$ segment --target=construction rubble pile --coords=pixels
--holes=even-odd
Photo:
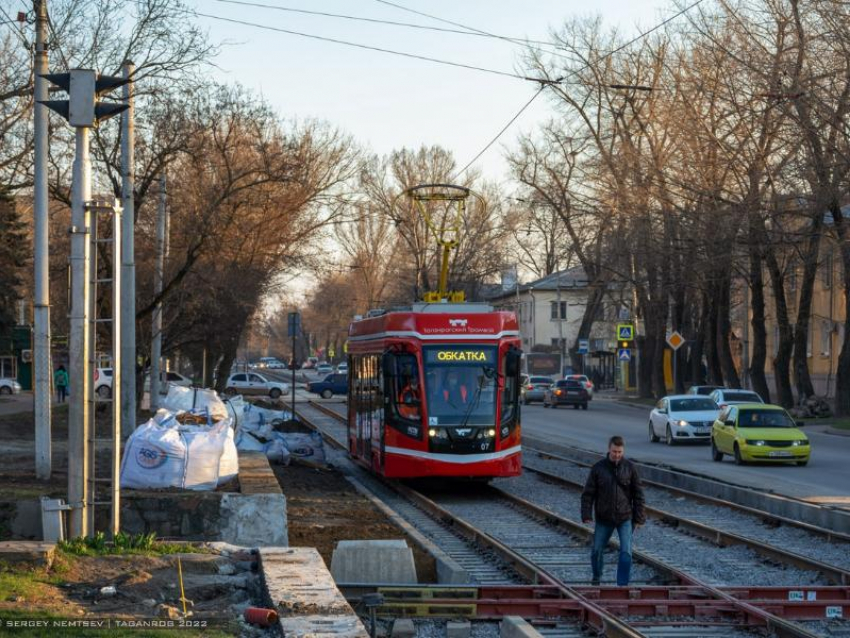
[[[240,396],[222,400],[214,390],[171,386],[162,406],[150,420],[138,426],[127,441],[121,463],[120,482],[122,488],[147,489],[175,488],[194,490],[213,490],[235,478],[238,473],[238,450],[263,451],[271,462],[287,464],[293,459],[312,464],[323,465],[326,457],[319,433],[281,432],[275,428],[291,420],[291,413],[259,407],[247,402]]]

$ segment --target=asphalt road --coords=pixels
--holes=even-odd
[[[523,407],[522,418],[524,432],[533,436],[602,453],[606,448],[608,439],[615,434],[623,436],[626,442],[626,455],[642,461],[664,464],[730,482],[816,502],[827,502],[846,507],[850,505],[850,437],[827,434],[814,428],[803,428],[812,443],[812,456],[808,466],[800,467],[790,464],[736,466],[729,456],[721,464],[711,461],[709,446],[704,444],[692,444],[669,447],[662,443],[650,443],[648,436],[649,408],[636,408],[611,399],[595,398],[587,411],[563,407],[553,410],[536,403]]]

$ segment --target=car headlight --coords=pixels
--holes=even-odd
[[[765,441],[763,440],[746,440],[746,444],[749,445],[758,446],[762,446],[766,445]]]
[[[685,427],[689,425],[689,422],[685,420],[679,420],[675,422],[676,425],[680,427]]]
[[[809,445],[809,441],[805,439],[803,440],[796,440],[792,441],[792,446],[796,447],[803,446],[807,446]]]

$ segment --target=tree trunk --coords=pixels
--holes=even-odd
[[[809,370],[808,358],[809,348],[809,330],[815,281],[817,274],[819,251],[823,214],[819,212],[814,219],[806,247],[804,258],[803,278],[797,312],[797,318],[794,335],[794,372],[799,402],[814,395],[814,390]]]
[[[731,329],[730,313],[731,309],[731,272],[727,270],[724,274],[719,289],[718,302],[716,306],[717,315],[716,326],[716,335],[718,358],[724,378],[729,387],[735,388],[740,387],[740,379],[734,361],[730,345]]]
[[[773,295],[775,315],[779,332],[779,340],[777,346],[777,353],[773,361],[774,377],[778,403],[787,408],[793,407],[794,403],[793,394],[790,379],[790,367],[793,344],[793,330],[789,322],[787,305],[784,287],[784,277],[771,249],[765,257],[770,276]]]
[[[836,221],[835,225],[839,236],[839,243],[842,262],[842,276],[844,292],[844,310],[845,314],[844,329],[844,335],[837,363],[835,404],[836,414],[840,416],[850,416],[850,244],[846,239],[846,221],[840,211],[834,212],[837,206],[833,206],[833,217]]]
[[[589,291],[580,326],[575,341],[569,349],[570,363],[574,370],[580,370],[585,373],[583,366],[584,361],[584,357],[578,353],[578,346],[579,339],[588,339],[604,298],[604,282],[591,282],[589,286]]]
[[[760,250],[755,245],[751,244],[750,251],[750,281],[752,321],[751,319],[753,349],[749,370],[749,375],[753,388],[762,398],[766,403],[770,403],[770,393],[765,374],[765,366],[767,353],[765,319],[765,306],[763,265]],[[748,343],[743,345],[748,348]]]
[[[720,386],[724,385],[721,365],[720,365],[717,347],[717,307],[718,303],[717,296],[717,285],[713,284],[710,288],[710,295],[708,301],[708,313],[704,336],[704,344],[706,359],[708,383]]]

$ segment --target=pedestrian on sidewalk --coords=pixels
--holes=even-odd
[[[591,555],[593,585],[599,585],[603,570],[603,559],[604,551],[615,529],[618,534],[620,548],[617,571],[617,586],[629,585],[632,557],[632,533],[645,523],[644,494],[637,470],[633,463],[624,458],[624,439],[620,436],[613,436],[609,441],[607,456],[592,467],[581,497],[581,519],[586,524],[593,522],[594,514],[596,522]]]
[[[60,365],[54,374],[54,384],[56,388],[59,403],[64,403],[67,396],[67,392],[69,383],[69,377],[64,365]]]

